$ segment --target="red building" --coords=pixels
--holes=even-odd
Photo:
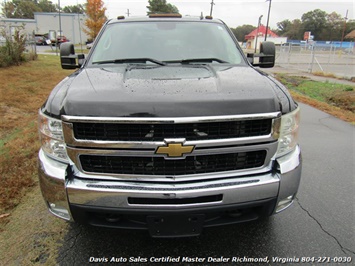
[[[261,24],[260,26],[245,36],[245,38],[247,41],[246,49],[253,49],[255,48],[256,36],[258,36],[258,42],[257,47],[259,47],[260,42],[264,41],[266,32],[266,26],[265,26]],[[278,38],[280,37],[277,34],[270,30],[270,27],[267,32],[267,38],[269,38],[270,36],[271,39]]]

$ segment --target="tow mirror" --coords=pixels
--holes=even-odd
[[[60,45],[60,53],[61,65],[63,69],[71,69],[80,68],[83,63],[85,58],[84,54],[80,54],[76,55],[75,52],[74,48],[74,44],[73,44],[69,42],[65,42]]]
[[[248,52],[247,57],[250,63],[254,66],[258,66],[261,68],[270,68],[274,67],[275,63],[275,44],[272,42],[262,42],[260,46],[260,53],[258,54],[249,53]],[[255,62],[255,58],[259,57],[259,62]]]

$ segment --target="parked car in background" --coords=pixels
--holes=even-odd
[[[55,39],[55,36],[51,36],[47,34],[48,38],[46,39],[50,40],[50,44],[53,46],[55,46],[58,42],[58,46],[60,46],[60,44],[65,42],[69,42],[69,39],[65,38],[67,37],[63,35],[61,36],[57,36]]]
[[[57,41],[59,47],[61,43],[64,43],[69,41],[64,35],[62,36],[57,36]]]
[[[70,41],[64,36],[57,36],[57,39],[58,43],[62,43]]]
[[[47,44],[46,39],[44,36],[35,36],[35,41],[36,45],[45,45]]]

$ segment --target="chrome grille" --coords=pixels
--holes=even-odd
[[[189,182],[193,180],[204,180],[216,178],[223,178],[223,172],[228,172],[227,176],[243,176],[250,174],[263,173],[271,169],[271,161],[277,149],[278,144],[277,140],[280,126],[280,112],[260,114],[198,117],[169,117],[165,118],[151,117],[96,117],[62,116],[62,126],[68,155],[79,171],[79,175],[84,178],[98,178],[110,180],[126,180],[150,182],[164,181],[173,182],[178,180],[168,178],[175,176],[181,182]],[[193,146],[192,152],[183,153],[179,158],[157,152],[160,147],[179,147]]]
[[[117,141],[162,141],[167,138],[184,138],[187,140],[208,140],[262,136],[270,134],[272,123],[272,119],[259,119],[255,120],[228,121],[222,122],[196,123],[164,124],[156,124],[134,123],[130,124],[124,123],[92,123],[94,122],[76,123],[73,124],[74,135],[76,139],[81,140]]]

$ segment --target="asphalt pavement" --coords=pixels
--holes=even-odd
[[[305,265],[352,265],[355,258],[354,224],[354,172],[355,131],[353,126],[314,108],[301,104],[301,125],[299,140],[303,154],[303,166],[302,179],[297,199],[289,209],[268,219],[255,222],[205,229],[200,237],[188,238],[164,239],[153,239],[144,231],[116,230],[90,227],[72,224],[62,246],[59,251],[58,265],[106,265],[112,260],[118,265],[256,265],[255,260],[262,262],[266,259],[268,265],[280,265],[292,262]],[[174,264],[174,259],[181,262]]]

